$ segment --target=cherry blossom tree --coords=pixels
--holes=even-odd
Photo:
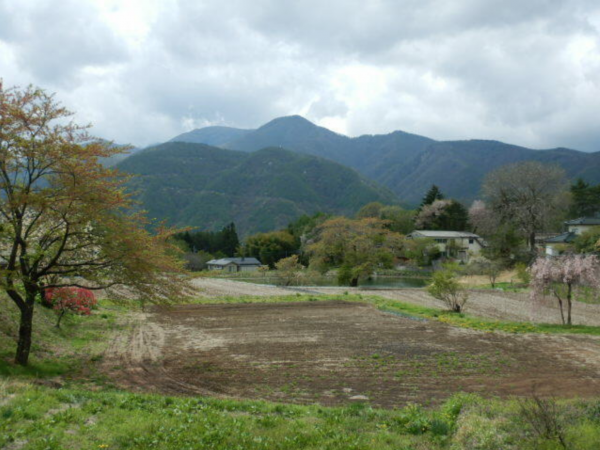
[[[538,258],[530,268],[531,278],[531,298],[533,302],[538,302],[546,293],[551,292],[557,300],[559,305],[562,323],[568,325],[572,324],[571,314],[573,297],[584,287],[591,289],[596,293],[600,292],[600,262],[595,255],[564,255],[554,258]],[[566,302],[567,316],[565,319],[564,306]]]

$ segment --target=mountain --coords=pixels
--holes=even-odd
[[[282,147],[293,151],[327,158],[355,169],[363,175],[388,188],[398,195],[403,202],[417,205],[431,184],[437,184],[446,195],[467,201],[474,200],[479,194],[482,180],[488,172],[508,163],[530,160],[560,164],[571,178],[582,177],[589,182],[600,183],[600,152],[587,153],[566,149],[535,150],[495,141],[478,140],[456,141],[438,141],[425,137],[400,131],[384,135],[366,135],[354,138],[347,137],[318,126],[299,116],[290,116],[275,119],[255,130],[239,130],[245,132],[227,141],[216,145],[225,148],[251,152],[269,146]]]
[[[170,142],[177,142],[200,143],[213,146],[221,146],[240,138],[255,130],[249,130],[220,126],[212,126],[194,130],[181,134],[171,139]]]
[[[301,215],[320,211],[336,214],[352,214],[365,204],[376,200],[389,204],[398,201],[394,194],[361,177],[356,171],[329,160],[311,155],[301,154],[278,148],[265,148],[252,153],[222,149],[200,144],[177,142],[169,142],[141,151],[116,165],[120,170],[137,175],[132,181],[132,188],[151,217],[168,220],[169,224],[217,230],[233,220],[242,235],[281,228]]]

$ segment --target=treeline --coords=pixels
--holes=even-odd
[[[441,255],[438,246],[430,239],[403,239],[401,245],[389,236],[404,236],[416,230],[466,231],[476,233],[485,238],[487,245],[481,252],[487,260],[496,262],[503,267],[509,267],[517,263],[527,263],[536,255],[537,234],[551,231],[560,232],[564,221],[570,218],[595,215],[600,211],[600,185],[591,186],[580,179],[570,185],[566,182],[561,168],[530,162],[501,168],[488,175],[484,182],[481,200],[475,201],[469,209],[458,200],[447,198],[438,186],[434,185],[426,192],[419,207],[413,210],[375,202],[363,206],[353,218],[338,218],[322,213],[302,216],[283,229],[250,235],[241,243],[233,223],[216,232],[202,231],[183,233],[177,237],[183,244],[187,253],[188,267],[197,270],[205,269],[207,261],[213,258],[240,256],[254,257],[272,269],[279,261],[293,256],[299,264],[342,269],[347,272],[355,265],[363,265],[363,273],[383,262],[376,255],[383,247],[379,241],[395,241],[393,260],[409,260],[418,265],[426,265]],[[348,261],[339,256],[338,250],[350,242],[363,248]],[[586,236],[585,243],[578,246],[577,250],[594,249],[598,238]],[[328,241],[337,242],[330,247],[322,245],[324,253],[319,253],[319,245]],[[341,240],[329,239],[327,233],[341,236]],[[446,254],[453,252],[449,244]],[[375,252],[375,261],[371,256],[370,252]]]

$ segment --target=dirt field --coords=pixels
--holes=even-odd
[[[441,323],[410,319],[379,311],[369,305],[338,301],[296,303],[192,305],[140,314],[132,318],[131,334],[118,337],[104,357],[104,370],[121,386],[170,394],[205,395],[331,405],[363,400],[386,408],[404,405],[408,402],[435,403],[458,391],[476,392],[485,395],[529,395],[535,385],[538,392],[545,395],[572,396],[600,395],[600,340],[585,336],[509,335],[498,333],[486,333],[454,328]]]
[[[341,294],[345,292],[379,296],[408,303],[442,309],[442,303],[432,297],[424,289],[373,289],[329,287],[299,288],[292,288],[288,289],[222,279],[199,278],[194,281],[200,296],[207,297],[239,296],[243,295],[258,296],[292,295],[296,292],[314,294]],[[527,322],[531,320],[541,323],[560,323],[560,316],[556,301],[549,296],[544,303],[533,308],[526,293],[515,293],[490,290],[470,290],[470,296],[465,311],[470,314],[498,320]],[[600,326],[600,304],[587,304],[578,302],[573,309],[573,324]]]

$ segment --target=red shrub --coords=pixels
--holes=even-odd
[[[70,287],[56,288],[46,289],[44,293],[44,301],[52,306],[59,316],[57,326],[59,328],[62,317],[67,313],[71,313],[81,315],[90,315],[92,308],[98,303],[92,291],[84,288]]]

